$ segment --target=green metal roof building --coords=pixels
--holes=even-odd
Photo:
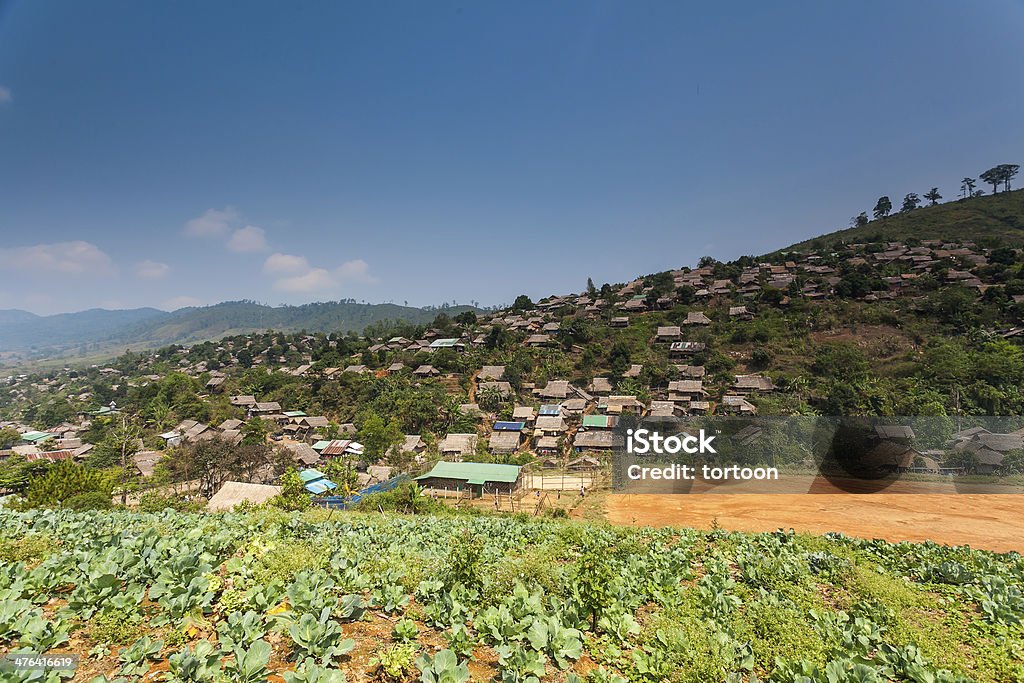
[[[112,408],[108,406],[102,406],[96,410],[90,412],[89,415],[96,417],[99,417],[114,414],[120,414],[120,409],[116,408]]]
[[[604,429],[613,428],[617,423],[616,416],[602,415],[583,415],[582,426],[586,428],[599,428]]]
[[[451,462],[441,461],[437,463],[431,471],[415,479],[424,487],[462,490],[468,488],[476,494],[497,491],[506,493],[518,489],[521,485],[521,466],[489,463]]]
[[[21,440],[33,444],[38,444],[57,437],[59,435],[51,433],[38,431],[31,431],[20,435]]]

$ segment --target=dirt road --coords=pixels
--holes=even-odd
[[[869,495],[833,494],[698,494],[694,495],[612,494],[605,496],[604,515],[611,523],[640,526],[679,526],[709,529],[715,521],[723,529],[753,532],[764,532],[791,528],[799,532],[823,533],[833,531],[864,538],[882,538],[892,542],[930,540],[947,545],[964,545],[1001,552],[1013,550],[1024,553],[1024,494],[941,494],[877,493]]]

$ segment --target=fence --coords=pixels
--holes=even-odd
[[[523,484],[526,488],[545,491],[578,491],[582,488],[589,490],[606,486],[609,480],[609,471],[603,467],[599,469],[574,471],[570,470],[548,470],[538,469],[524,474]]]
[[[522,487],[517,490],[506,492],[495,491],[481,496],[480,501],[490,501],[489,504],[493,505],[495,511],[521,512],[528,511],[530,503],[524,504],[530,497]]]

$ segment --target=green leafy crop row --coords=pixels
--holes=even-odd
[[[274,672],[288,683],[341,680],[357,671],[388,681],[588,681],[775,681],[780,683],[878,681],[947,682],[1024,680],[1024,561],[1020,556],[925,544],[891,544],[832,535],[812,537],[783,532],[753,535],[666,529],[623,529],[548,520],[533,522],[512,518],[415,518],[346,514],[324,522],[296,513],[222,514],[34,511],[0,511],[0,539],[49,539],[28,557],[0,565],[0,649],[64,653],[72,642],[99,681],[261,681]],[[36,673],[37,680],[57,681],[64,673]]]

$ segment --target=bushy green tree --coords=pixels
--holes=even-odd
[[[367,462],[374,462],[384,458],[391,448],[403,442],[404,436],[399,423],[396,419],[386,420],[377,413],[369,413],[363,419],[358,431],[358,440],[364,445],[364,457]]]
[[[883,196],[878,199],[873,210],[873,215],[876,220],[888,216],[892,209],[892,202],[888,196]]]
[[[484,339],[484,346],[489,349],[500,349],[509,345],[512,341],[512,337],[506,328],[500,325],[493,325],[488,331]]]
[[[297,511],[308,509],[311,505],[310,493],[306,489],[296,469],[290,468],[279,477],[279,484],[282,488],[281,492],[269,501],[272,506],[288,511]]]
[[[245,445],[252,445],[265,444],[267,436],[269,433],[269,427],[266,421],[259,417],[254,417],[244,424],[241,430],[243,437],[241,442]]]
[[[510,310],[521,312],[531,310],[535,307],[533,302],[530,297],[522,293],[521,295],[517,296],[512,305]]]
[[[816,375],[828,377],[839,377],[852,380],[861,379],[867,375],[870,365],[863,352],[853,345],[838,342],[823,345],[817,350],[811,368]]]
[[[617,341],[612,346],[608,356],[608,364],[614,375],[620,375],[630,367],[631,361],[631,351],[629,345],[622,341]]]
[[[12,445],[18,443],[20,440],[20,433],[12,427],[0,428],[0,448],[8,448]]]
[[[0,489],[20,491],[27,487],[31,479],[44,473],[49,465],[46,461],[27,462],[23,456],[15,455],[0,460]]]
[[[914,193],[909,193],[904,197],[900,212],[908,212],[918,208],[920,205],[921,200],[918,194]]]
[[[31,480],[25,495],[28,505],[42,507],[59,506],[66,501],[81,494],[100,493],[110,499],[112,495],[113,483],[108,474],[76,463],[69,459],[56,462],[43,475]]]

